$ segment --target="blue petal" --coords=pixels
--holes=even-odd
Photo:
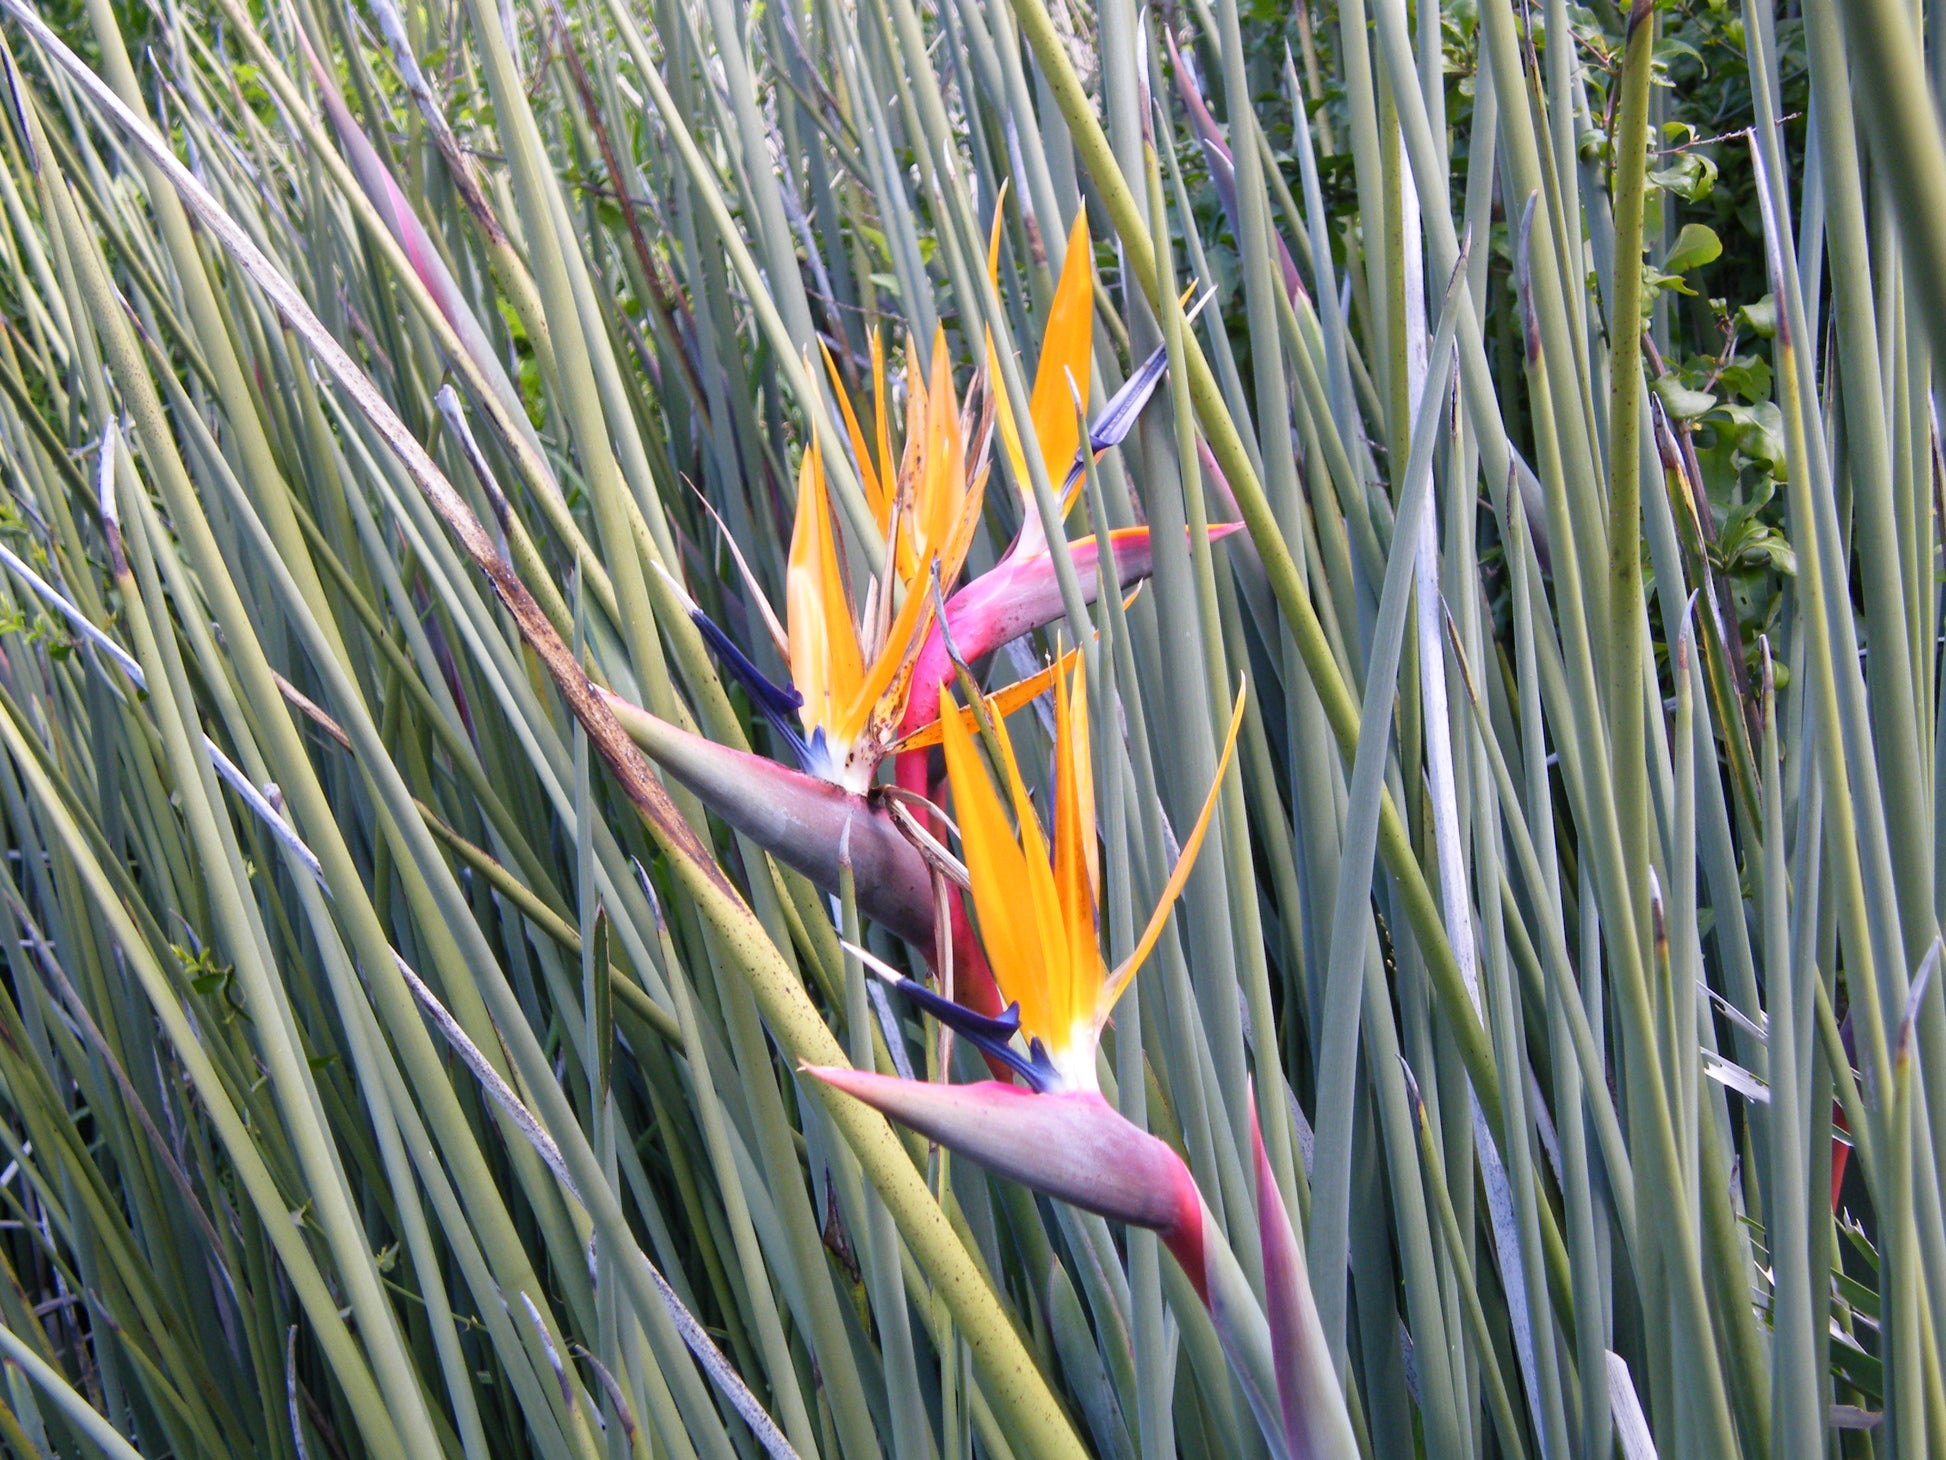
[[[794,735],[794,743],[801,768],[808,774],[827,781],[838,781],[841,767],[837,763],[827,742],[824,726],[816,726],[808,739]]]
[[[1166,347],[1158,346],[1107,403],[1090,432],[1090,445],[1098,453],[1124,440],[1165,372],[1167,364]]]
[[[780,685],[768,678],[727,634],[699,608],[692,608],[690,616],[707,644],[735,680],[743,685],[757,707],[788,742],[802,769],[810,770],[814,747],[807,743],[797,724],[797,712],[804,701],[795,687]]]
[[[1019,1030],[1019,1007],[1016,1001],[997,1017],[983,1015],[941,995],[915,980],[901,979],[895,986],[899,992],[986,1054],[1014,1070],[1036,1093],[1046,1093],[1056,1082],[1056,1073],[1038,1037],[1030,1041],[1030,1054],[1024,1057],[1012,1043]]]
[[[1089,433],[1088,447],[1097,455],[1125,440],[1136,420],[1152,396],[1158,383],[1167,370],[1166,347],[1158,346],[1107,403]],[[1064,498],[1081,476],[1085,467],[1078,450],[1076,460],[1063,482],[1060,495]]]

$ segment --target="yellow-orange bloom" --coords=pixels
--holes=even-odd
[[[1094,313],[1091,247],[1084,210],[1078,210],[1067,243],[1062,270],[1043,333],[1028,412],[1050,482],[1059,493],[1077,457],[1083,438],[1068,377],[1085,408],[1090,390]],[[1032,496],[1031,481],[1016,417],[1002,380],[990,333],[987,338],[988,374],[995,394],[998,428],[1022,502],[1022,527],[1009,556],[1027,557],[1047,548],[1044,527]],[[997,209],[988,260],[990,276],[997,274],[1000,214]],[[1076,482],[1060,505],[1064,514],[1071,508],[1081,483]]]
[[[1004,723],[997,720],[995,746],[1006,787],[1005,801],[976,749],[974,736],[950,702],[940,720],[950,785],[983,946],[1003,998],[1018,1006],[1018,1030],[1027,1039],[1043,1088],[1095,1090],[1095,1048],[1113,1007],[1158,940],[1208,828],[1241,722],[1244,698],[1239,694],[1217,777],[1148,924],[1129,957],[1110,972],[1101,954],[1095,929],[1099,886],[1084,664],[1077,659],[1073,673],[1056,675],[1053,834],[1051,849],[1021,777]]]
[[[814,436],[800,464],[797,508],[786,574],[786,644],[812,771],[861,793],[892,742],[904,708],[914,658],[932,621],[930,576],[936,559],[942,584],[957,578],[978,519],[986,475],[984,462],[969,478],[967,440],[972,424],[962,419],[942,330],[934,339],[930,384],[921,384],[908,348],[908,422],[903,459],[893,473],[883,382],[883,351],[875,336],[872,353],[879,386],[875,425],[879,449],[870,449],[842,387],[837,391],[866,494],[887,542],[888,574],[871,582],[859,606],[848,589],[820,451]]]

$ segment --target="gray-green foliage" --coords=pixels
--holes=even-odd
[[[312,0],[5,1],[8,94],[0,141],[0,936],[0,1446],[12,1454],[269,1456],[1232,1455],[1265,1452],[1206,1312],[1156,1239],[1035,1198],[809,1089],[799,1062],[939,1065],[934,1026],[881,1024],[844,937],[918,970],[917,958],[674,790],[665,802],[618,782],[522,630],[544,624],[620,695],[727,745],[785,752],[719,675],[670,578],[782,676],[725,531],[780,604],[799,456],[817,430],[859,584],[885,554],[823,382],[820,341],[865,402],[874,328],[897,358],[943,325],[963,390],[991,333],[1013,379],[1029,378],[1075,209],[1088,210],[1098,291],[1093,406],[1161,344],[1171,373],[1133,434],[1089,471],[1068,535],[1150,523],[1155,580],[1133,603],[1081,604],[984,674],[1088,637],[1107,955],[1127,952],[1211,779],[1240,678],[1250,690],[1217,830],[1104,1052],[1122,1110],[1181,1150],[1254,1282],[1252,1111],[1293,1214],[1360,1441],[1373,1456],[1931,1454],[1946,1445],[1945,1012],[1940,984],[1939,463],[1931,356],[1946,345],[1946,154],[1934,102],[1946,37],[1897,0],[1662,5],[1346,0],[1327,10],[943,0],[565,0],[332,6]],[[1054,484],[997,467],[969,571],[987,569]],[[524,623],[475,569],[479,545],[502,550],[535,600]],[[1018,720],[1029,783],[1045,781],[1046,733]],[[312,51],[366,142],[334,131]],[[1453,356],[1426,358],[1445,297],[1457,300]],[[1003,183],[998,287],[982,267]],[[1248,530],[1212,548],[1196,527],[1241,517]]]

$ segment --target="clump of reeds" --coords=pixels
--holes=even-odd
[[[1932,361],[1946,349],[1946,138],[1938,121],[1939,16],[1904,4],[1342,0],[1334,8],[683,0],[320,6],[315,0],[7,1],[0,149],[0,1449],[24,1456],[1390,1456],[1925,1455],[1946,1446],[1946,1011],[1941,1002],[1940,454]]]

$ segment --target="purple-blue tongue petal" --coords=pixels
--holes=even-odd
[[[1167,368],[1166,347],[1158,346],[1110,399],[1090,429],[1088,447],[1097,455],[1124,441],[1152,395]],[[1085,471],[1085,465],[1077,451],[1076,460],[1064,480],[1059,494],[1064,500]]]
[[[996,1060],[1022,1078],[1036,1092],[1048,1091],[1056,1074],[1039,1041],[1033,1041],[1030,1055],[1022,1055],[1013,1043],[1020,1030],[1019,1004],[1012,1003],[998,1016],[985,1015],[943,995],[912,978],[901,978],[892,985],[899,993],[963,1037],[991,1061]]]
[[[802,695],[794,686],[780,685],[765,675],[740,647],[700,607],[691,607],[689,616],[707,645],[732,676],[750,695],[753,703],[791,747],[801,769],[810,770],[813,763],[813,753],[799,726],[798,713],[803,703]]]

